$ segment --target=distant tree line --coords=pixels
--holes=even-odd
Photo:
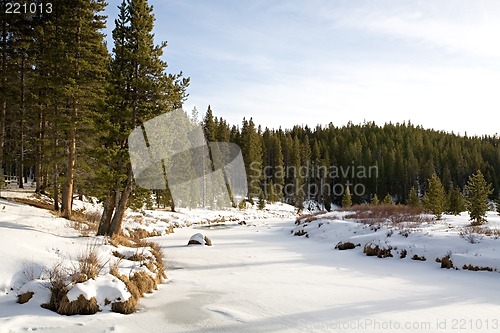
[[[207,137],[215,141],[233,141],[241,147],[248,175],[249,199],[257,198],[262,191],[267,201],[284,201],[300,208],[304,201],[313,200],[328,209],[333,204],[340,204],[348,187],[353,203],[365,203],[389,197],[395,203],[407,204],[416,198],[422,199],[429,189],[429,180],[438,177],[445,193],[463,192],[470,176],[479,170],[493,187],[490,199],[498,198],[500,190],[500,138],[496,136],[468,136],[427,129],[408,123],[387,124],[379,126],[372,122],[357,125],[350,123],[346,126],[337,126],[330,124],[313,128],[306,126],[296,126],[291,129],[272,129],[256,126],[252,119],[243,119],[241,126],[229,125],[224,119],[215,117],[210,106],[202,120]]]

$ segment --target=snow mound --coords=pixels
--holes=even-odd
[[[67,296],[70,302],[77,300],[80,295],[82,295],[88,300],[95,297],[100,309],[102,310],[107,307],[107,308],[111,309],[110,304],[114,302],[123,302],[129,299],[131,296],[126,287],[125,283],[116,277],[110,274],[106,274],[86,281],[82,283],[77,283],[68,291]]]

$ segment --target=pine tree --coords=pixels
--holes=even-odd
[[[271,179],[268,185],[268,201],[271,203],[275,203],[278,199],[277,195],[276,194],[276,187],[272,179]]]
[[[258,203],[258,208],[259,210],[263,210],[265,207],[266,203],[263,191],[260,191]]]
[[[238,209],[241,210],[245,210],[246,208],[246,201],[247,200],[243,199],[238,203]]]
[[[384,197],[383,202],[383,204],[389,205],[393,205],[394,203],[392,198],[390,194],[389,193]]]
[[[253,204],[253,197],[259,194],[260,184],[263,176],[262,169],[262,149],[261,138],[256,129],[252,118],[248,121],[244,118],[241,133],[241,139],[240,146],[242,150],[242,153],[245,164],[247,174],[248,186],[248,199],[251,204]]]
[[[215,123],[213,113],[210,105],[209,104],[207,111],[203,120],[203,127],[206,139],[209,142],[213,142],[217,141],[217,126]]]
[[[487,183],[481,171],[477,171],[476,173],[470,176],[466,185],[465,186],[465,205],[473,225],[480,225],[486,223],[486,213],[491,208],[487,198],[493,193],[493,190],[491,184]]]
[[[291,159],[292,169],[294,170],[292,179],[294,191],[293,196],[294,200],[294,204],[298,212],[302,211],[304,207],[304,178],[300,171],[301,167],[301,154],[302,156],[301,144],[297,136],[295,136],[292,144]]]
[[[4,79],[4,86],[2,90],[7,102],[6,109],[2,110],[1,120],[11,125],[0,130],[12,139],[9,145],[10,151],[15,157],[14,169],[18,179],[18,184],[19,188],[23,188],[26,166],[28,157],[26,153],[30,148],[27,143],[27,139],[29,136],[30,119],[34,116],[33,112],[33,98],[34,88],[33,84],[34,66],[34,49],[35,36],[33,26],[34,16],[29,13],[22,13],[8,16],[4,20],[7,24],[7,48],[2,52],[6,57],[6,74],[12,76]],[[5,118],[2,118],[5,111]]]
[[[449,191],[448,198],[448,210],[447,208],[448,213],[455,215],[459,215],[462,212],[466,210],[465,207],[465,199],[459,188],[457,186],[453,188]]]
[[[496,210],[499,216],[500,214],[500,196],[495,202]]]
[[[372,205],[379,205],[380,203],[380,201],[377,195],[378,194],[375,194],[372,199],[371,202]]]
[[[68,110],[66,115],[67,123],[65,127],[67,133],[67,159],[65,167],[65,180],[62,192],[62,216],[68,218],[72,216],[72,203],[76,174],[78,131],[85,128],[93,111],[104,97],[104,81],[107,71],[108,52],[104,43],[104,35],[100,32],[105,26],[106,17],[100,14],[105,8],[106,4],[104,0],[74,0],[77,4],[76,9],[69,5],[66,10],[67,16],[64,21],[66,25],[64,42],[66,46],[65,55],[65,62],[67,66],[62,73],[66,82],[64,89],[67,93],[65,97]]]
[[[284,164],[283,159],[284,159],[280,140],[275,133],[271,138],[271,145],[272,153],[271,162],[273,167],[272,170],[272,182],[275,186],[273,189],[273,193],[275,196],[275,201],[281,199],[282,195],[282,189],[284,185],[284,179],[285,175]]]
[[[441,219],[446,207],[446,194],[443,186],[439,178],[435,172],[429,180],[428,189],[424,197],[423,202],[425,208],[430,212],[435,215],[438,220]]]
[[[414,186],[410,190],[408,197],[408,204],[412,207],[419,207],[420,205],[420,199]]]
[[[127,151],[127,138],[131,131],[143,122],[163,113],[181,107],[186,95],[185,92],[190,80],[182,78],[182,72],[174,75],[165,73],[167,63],[161,59],[166,42],[155,46],[153,33],[154,17],[151,7],[146,0],[124,0],[119,7],[119,15],[113,31],[114,54],[110,67],[111,73],[110,77],[111,85],[108,101],[108,106],[101,122],[104,127],[103,132],[107,133],[102,139],[103,153],[104,157],[103,162],[112,172],[102,171],[112,177],[104,178],[109,186],[100,223],[98,234],[113,235],[120,231],[123,217],[134,188],[132,170]],[[163,194],[168,200],[171,196],[168,188]],[[174,209],[173,200],[170,199],[172,211]]]
[[[347,208],[352,206],[352,199],[349,187],[346,187],[343,198],[342,199],[342,203],[341,201],[342,208]]]

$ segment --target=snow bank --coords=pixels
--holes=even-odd
[[[390,248],[393,255],[393,260],[400,260],[402,254],[406,253],[403,259],[408,260],[416,256],[436,265],[435,260],[450,255],[455,268],[462,269],[465,264],[480,267],[489,267],[500,272],[500,237],[500,216],[494,212],[489,212],[487,216],[489,222],[484,226],[493,232],[490,236],[475,232],[470,228],[469,214],[463,213],[459,216],[445,215],[441,221],[429,222],[403,222],[395,224],[376,223],[371,225],[355,220],[346,219],[347,212],[332,212],[318,215],[311,221],[304,219],[299,220],[299,224],[292,229],[292,234],[334,244],[349,242],[359,246],[355,251],[362,252],[365,245],[369,244],[383,248]]]
[[[82,295],[88,300],[95,297],[101,310],[107,307],[110,309],[110,303],[117,302],[115,301],[123,302],[129,299],[131,295],[128,291],[125,284],[121,280],[110,274],[96,277],[95,279],[91,279],[85,282],[76,284],[72,286],[67,295],[70,302],[77,300],[80,295]]]

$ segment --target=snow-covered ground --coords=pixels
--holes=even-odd
[[[362,252],[365,245],[370,243],[372,248],[376,246],[387,249],[391,248],[392,257],[384,260],[401,260],[401,253],[406,252],[404,260],[410,260],[415,256],[426,259],[429,264],[436,265],[436,258],[450,257],[455,268],[462,269],[464,265],[469,265],[500,270],[500,216],[495,212],[488,212],[487,217],[488,223],[479,227],[470,227],[469,214],[464,212],[459,216],[446,215],[439,221],[418,222],[384,223],[369,224],[346,218],[350,212],[331,212],[315,216],[313,221],[307,222],[305,217],[292,229],[292,233],[307,233],[303,236],[320,241],[335,244],[348,242],[360,246],[350,251]]]
[[[294,218],[251,219],[244,216],[246,224],[238,224],[240,216],[225,215],[225,223],[198,223],[175,229],[174,233],[152,238],[165,251],[168,280],[153,294],[141,299],[138,312],[131,315],[122,315],[106,311],[90,316],[60,316],[31,302],[21,305],[16,303],[16,296],[26,278],[22,272],[25,265],[40,269],[64,258],[75,256],[93,240],[68,227],[67,222],[45,211],[0,199],[0,249],[3,257],[0,263],[0,332],[42,331],[47,332],[287,332],[498,332],[500,328],[500,274],[496,272],[477,272],[441,269],[434,259],[451,251],[453,262],[483,265],[497,265],[495,253],[499,240],[485,236],[476,244],[469,243],[458,234],[461,226],[467,224],[467,217],[445,217],[444,221],[410,231],[408,238],[395,231],[390,237],[384,227],[376,231],[355,222],[329,218],[312,222],[306,228],[310,238],[292,236],[291,232],[298,231]],[[368,241],[408,250],[408,257],[401,260],[394,249],[394,258],[379,259],[365,256],[360,249],[341,251],[334,249],[338,241],[350,241],[363,244]],[[211,213],[201,211],[174,215],[184,226],[198,219],[213,220]],[[212,240],[213,246],[185,246],[194,233],[202,233]],[[146,212],[148,227],[155,228],[153,219],[161,219],[160,224],[173,219],[165,212]],[[413,254],[424,255],[429,259],[425,262],[410,260]],[[490,226],[500,225],[500,220],[491,213]],[[129,223],[140,223],[131,217]]]

